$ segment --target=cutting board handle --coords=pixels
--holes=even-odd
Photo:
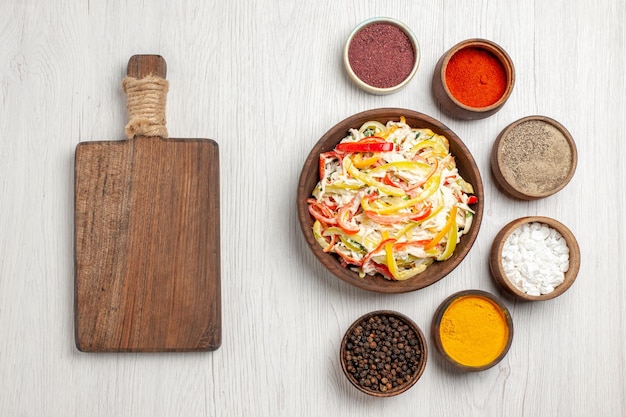
[[[165,79],[167,70],[165,59],[159,55],[134,55],[129,59],[127,71],[128,76],[138,79],[142,79],[149,76],[159,77]]]
[[[165,78],[167,70],[165,59],[159,55],[135,55],[130,58],[127,69],[127,76],[123,81],[122,85],[127,97],[127,107],[129,120],[124,131],[128,139],[132,139],[137,136],[167,138],[168,134],[166,127],[165,109],[166,105],[166,98],[169,85]]]

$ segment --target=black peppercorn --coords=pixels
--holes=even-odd
[[[356,383],[369,391],[384,392],[399,388],[411,381],[420,368],[419,365],[423,358],[419,338],[413,329],[404,320],[382,314],[377,314],[361,321],[346,338],[349,342],[345,344],[345,348],[342,360],[348,365],[344,368]]]

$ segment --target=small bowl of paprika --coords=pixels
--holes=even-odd
[[[420,50],[418,41],[411,29],[403,23],[395,19],[384,17],[378,17],[365,20],[355,27],[347,39],[343,53],[343,59],[346,72],[353,83],[366,92],[377,95],[383,95],[397,92],[409,83],[417,71],[420,59]]]
[[[515,81],[515,72],[513,63],[510,57],[503,48],[491,41],[483,39],[468,39],[457,44],[447,51],[439,60],[435,68],[432,81],[432,87],[434,96],[441,106],[450,116],[461,119],[470,120],[480,119],[488,117],[499,111],[511,95]]]

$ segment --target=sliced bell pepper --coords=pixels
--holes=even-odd
[[[391,239],[383,238],[383,240],[379,243],[377,247],[369,252],[363,259],[363,260],[362,264],[364,268],[371,262],[372,257],[379,252],[384,249],[385,245],[390,242],[394,242],[395,240],[396,239]]]
[[[366,248],[357,241],[352,239],[348,237],[345,237],[348,235],[333,235],[335,238],[339,236],[339,239],[346,247],[354,252],[358,253],[365,254],[368,252]]]
[[[385,256],[386,264],[391,274],[393,279],[396,280],[399,274],[398,267],[394,255],[393,249],[393,245],[396,241],[393,239],[388,239],[387,243],[384,246],[385,252]]]
[[[424,247],[431,241],[429,240],[420,240],[416,241],[397,242],[393,245],[393,249],[396,250],[400,251],[404,250],[408,247],[415,246]]]
[[[316,220],[314,223],[312,228],[314,237],[318,243],[323,249],[324,252],[330,252],[337,240],[336,235],[330,236],[330,238],[328,241],[323,235],[322,226],[319,220]]]
[[[448,154],[448,151],[445,146],[441,143],[430,139],[426,139],[419,142],[410,149],[412,153],[416,154],[427,148],[431,148],[436,155],[440,156],[444,156]]]
[[[387,128],[386,127],[385,125],[377,121],[369,121],[365,123],[359,128],[359,132],[365,136],[371,136],[375,135],[379,132],[383,131]]]
[[[468,197],[467,204],[474,204],[478,202],[478,198],[476,196],[472,195]]]
[[[309,211],[312,216],[317,220],[325,224],[330,225],[334,225],[338,222],[332,210],[327,206],[321,203],[314,200],[311,202],[309,202]]]
[[[353,157],[353,163],[355,167],[360,168],[365,168],[377,163],[381,156],[376,153],[369,157],[365,157],[364,158],[363,153],[356,153]]]
[[[451,257],[456,247],[458,236],[458,229],[456,219],[456,209],[453,214],[451,211],[451,216],[452,220],[451,225],[448,231],[446,244],[445,249],[437,258],[438,261],[442,261],[446,260]],[[456,206],[453,207],[456,208]]]
[[[456,219],[457,207],[453,206],[450,211],[448,220],[444,226],[434,238],[426,245],[424,249],[428,251],[435,248],[438,243],[442,240],[444,236],[446,236],[453,225],[456,227]]]
[[[389,137],[390,135],[398,129],[398,125],[394,125],[378,133],[379,136],[385,138]]]
[[[347,234],[344,230],[339,227],[335,226],[330,226],[322,230],[322,236],[328,236],[337,235],[340,239],[343,237],[359,246],[365,248],[366,253],[370,251],[369,250],[374,248],[378,245],[378,241],[373,239],[370,237],[364,237],[357,235],[353,235]]]
[[[356,142],[349,142],[339,143],[335,148],[336,151],[349,152],[388,152],[394,150],[394,144],[386,141],[382,138],[377,136],[371,136]]]
[[[357,266],[361,266],[363,263],[362,261],[353,257],[349,254],[343,252],[337,247],[334,252],[335,253],[339,255],[346,264],[349,264]]]
[[[323,181],[325,179],[325,175],[326,163],[328,159],[332,159],[335,158],[339,160],[341,160],[339,156],[336,152],[332,151],[328,151],[330,152],[324,152],[320,154],[319,163],[319,169],[320,181]]]
[[[360,206],[360,193],[355,195],[351,201],[347,204],[340,208],[338,213],[337,220],[339,227],[347,233],[350,234],[355,234],[359,232],[360,228],[358,224],[352,222],[352,218],[357,211]]]
[[[417,222],[424,219],[430,215],[432,208],[432,204],[424,204],[420,212],[414,212],[391,215],[382,215],[375,212],[366,210],[365,213],[370,219],[380,224],[386,225],[390,225],[412,221]]]
[[[383,183],[377,180],[371,176],[363,172],[356,168],[352,162],[351,158],[345,157],[343,160],[343,169],[347,172],[353,177],[361,181],[366,184],[376,188],[386,194],[397,196],[402,196],[406,195],[405,191],[396,187],[390,186]]]
[[[405,170],[412,171],[424,171],[431,170],[431,165],[425,162],[421,161],[393,161],[384,164],[371,170],[369,174],[374,174],[387,171],[391,169]]]
[[[424,190],[420,194],[413,198],[405,200],[402,200],[396,204],[381,208],[372,207],[367,199],[363,199],[361,202],[364,211],[372,211],[380,215],[396,213],[398,210],[416,205],[425,200],[436,192],[440,185],[440,175],[436,174],[429,179],[424,186]]]
[[[383,264],[375,263],[377,262],[372,262],[375,271],[387,278],[393,281],[393,277],[387,266]]]
[[[400,270],[395,278],[398,281],[403,281],[409,279],[422,272],[426,270],[427,266],[433,262],[426,262],[428,263],[424,263],[420,264],[413,268],[401,271]]]

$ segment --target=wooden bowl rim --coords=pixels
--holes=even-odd
[[[406,391],[416,384],[421,377],[426,367],[428,356],[428,350],[426,337],[419,326],[409,317],[404,314],[391,310],[376,310],[362,315],[351,324],[345,332],[340,345],[340,363],[344,374],[352,385],[360,391],[366,394],[377,397],[390,397],[398,395]],[[394,317],[403,321],[414,331],[421,344],[421,349],[422,357],[417,371],[408,383],[386,392],[381,392],[369,390],[359,385],[357,381],[353,379],[352,375],[348,372],[344,357],[348,337],[352,332],[361,322],[377,315]]]
[[[381,293],[404,293],[421,289],[441,280],[456,268],[469,252],[476,240],[482,221],[484,205],[484,192],[481,174],[471,153],[461,139],[450,129],[438,120],[419,112],[401,108],[377,108],[354,114],[336,124],[324,134],[312,148],[303,166],[298,183],[296,202],[299,224],[309,247],[320,262],[332,273],[340,279],[361,289]],[[451,152],[456,158],[459,171],[467,181],[471,183],[479,200],[473,207],[475,211],[472,226],[468,234],[464,235],[451,258],[442,262],[435,262],[419,275],[406,281],[390,281],[378,274],[360,279],[357,273],[341,266],[335,255],[324,252],[315,239],[312,232],[313,221],[306,202],[318,180],[316,179],[310,188],[306,187],[308,177],[312,175],[319,179],[319,154],[330,150],[346,136],[350,127],[359,127],[368,120],[378,120],[384,123],[392,119],[396,120],[405,115],[407,122],[414,128],[427,127],[437,133],[445,135],[449,140]],[[461,157],[469,162],[468,166],[458,164]]]
[[[419,67],[421,55],[420,46],[416,36],[412,30],[405,24],[399,20],[387,17],[374,17],[365,20],[360,23],[352,30],[347,39],[343,51],[343,61],[346,72],[353,83],[363,90],[371,94],[382,95],[390,94],[398,91],[405,87],[414,77]],[[395,86],[385,88],[377,87],[368,84],[359,78],[352,68],[349,58],[349,48],[354,37],[361,29],[376,23],[388,23],[397,27],[405,33],[413,46],[415,61],[411,71],[405,79]]]
[[[512,318],[510,312],[504,303],[492,293],[483,290],[473,289],[468,289],[457,292],[447,297],[438,307],[433,317],[431,328],[431,335],[438,351],[444,358],[449,363],[458,370],[472,372],[482,371],[491,368],[500,362],[507,354],[510,349],[512,343],[514,332],[514,327]],[[507,342],[500,355],[491,362],[485,365],[477,367],[465,365],[456,361],[446,352],[441,341],[440,332],[440,326],[443,315],[449,306],[456,300],[466,296],[474,296],[487,298],[500,309],[505,319],[509,331]]]
[[[503,227],[496,236],[493,241],[489,260],[491,274],[494,279],[507,293],[525,301],[543,301],[552,299],[557,297],[564,293],[572,286],[576,279],[580,268],[580,249],[577,241],[573,233],[562,223],[552,218],[543,216],[528,216],[513,220]],[[564,282],[558,286],[550,293],[538,296],[529,295],[518,289],[506,276],[502,268],[501,259],[501,254],[504,243],[511,233],[516,229],[524,224],[534,222],[545,224],[559,232],[564,238],[570,251],[569,256],[569,268],[565,275]]]
[[[491,159],[491,166],[496,182],[505,193],[515,198],[526,200],[532,200],[544,198],[553,195],[560,191],[570,182],[574,175],[577,167],[578,154],[576,145],[572,135],[561,123],[549,117],[540,115],[531,115],[519,119],[506,126],[498,135],[493,145]],[[511,184],[501,170],[501,160],[503,141],[506,136],[517,126],[528,121],[539,121],[554,126],[564,136],[570,148],[572,155],[572,162],[567,176],[559,186],[546,192],[534,194],[525,192]]]
[[[443,89],[450,100],[453,104],[467,112],[476,114],[489,113],[502,107],[509,98],[512,93],[515,82],[515,68],[512,60],[508,53],[501,46],[494,42],[486,39],[476,38],[472,38],[459,42],[447,51],[442,57],[441,67],[436,76],[437,82],[441,82]],[[507,86],[505,91],[498,101],[488,106],[482,107],[477,107],[469,106],[461,102],[451,93],[446,82],[446,72],[449,61],[459,50],[471,47],[483,49],[492,53],[500,62],[504,68],[507,76]]]

